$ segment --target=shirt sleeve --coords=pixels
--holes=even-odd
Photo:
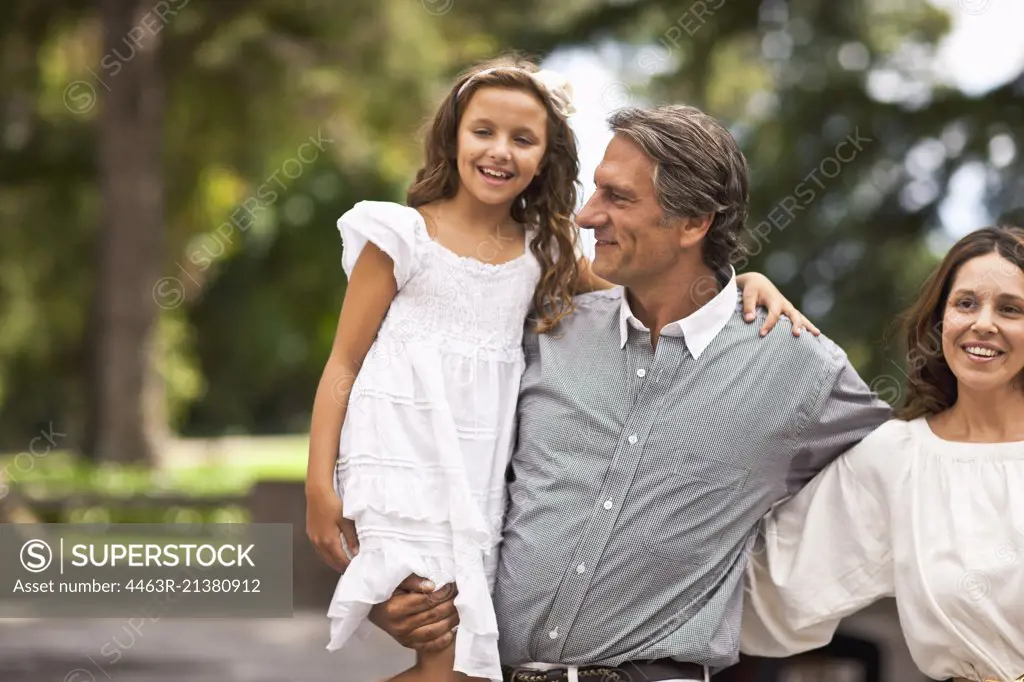
[[[394,264],[394,274],[399,290],[405,285],[415,271],[420,217],[414,209],[394,203],[361,201],[336,221],[343,241],[342,266],[346,276],[350,277],[358,257],[369,241],[391,258]]]
[[[763,521],[762,533],[747,565],[740,649],[750,655],[785,657],[829,644],[841,619],[894,592],[893,556],[886,486],[897,486],[906,446],[901,442],[907,423],[894,420],[882,426],[845,455],[837,459],[793,497],[776,505]]]
[[[861,378],[841,349],[823,336],[821,342],[831,346],[833,354],[838,362],[838,371],[822,383],[822,389],[817,400],[813,401],[809,416],[797,434],[786,482],[787,492],[794,493],[837,457],[858,443],[893,416],[891,406],[879,398]]]

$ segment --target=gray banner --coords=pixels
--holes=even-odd
[[[218,524],[198,525],[176,524],[0,524],[0,617],[236,617],[289,617],[293,614],[292,555],[292,526],[288,524]]]

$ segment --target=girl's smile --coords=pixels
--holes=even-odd
[[[501,186],[515,177],[515,173],[497,168],[484,166],[479,166],[478,169],[485,181],[494,186]]]

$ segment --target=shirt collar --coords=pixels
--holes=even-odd
[[[691,355],[696,359],[724,327],[735,311],[738,298],[738,288],[734,269],[730,266],[731,277],[728,282],[712,300],[687,317],[668,324],[660,332],[660,336],[682,337]],[[632,313],[627,300],[626,291],[623,287],[621,295],[619,323],[620,335],[620,348],[624,347],[628,337],[628,325],[638,330],[649,331]]]

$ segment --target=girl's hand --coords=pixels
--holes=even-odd
[[[759,334],[764,337],[776,324],[780,318],[781,314],[785,314],[792,322],[792,332],[794,336],[800,336],[803,330],[808,329],[816,336],[820,335],[820,330],[807,319],[778,289],[768,278],[759,273],[745,273],[737,277],[737,284],[742,288],[744,319],[749,323],[755,319],[755,310],[759,305],[768,309],[768,315]]]
[[[320,558],[330,566],[341,573],[345,572],[351,560],[344,550],[341,540],[343,535],[353,557],[358,553],[358,538],[355,525],[351,520],[343,517],[343,503],[333,490],[313,492],[307,491],[307,504],[306,525],[307,534]]]

